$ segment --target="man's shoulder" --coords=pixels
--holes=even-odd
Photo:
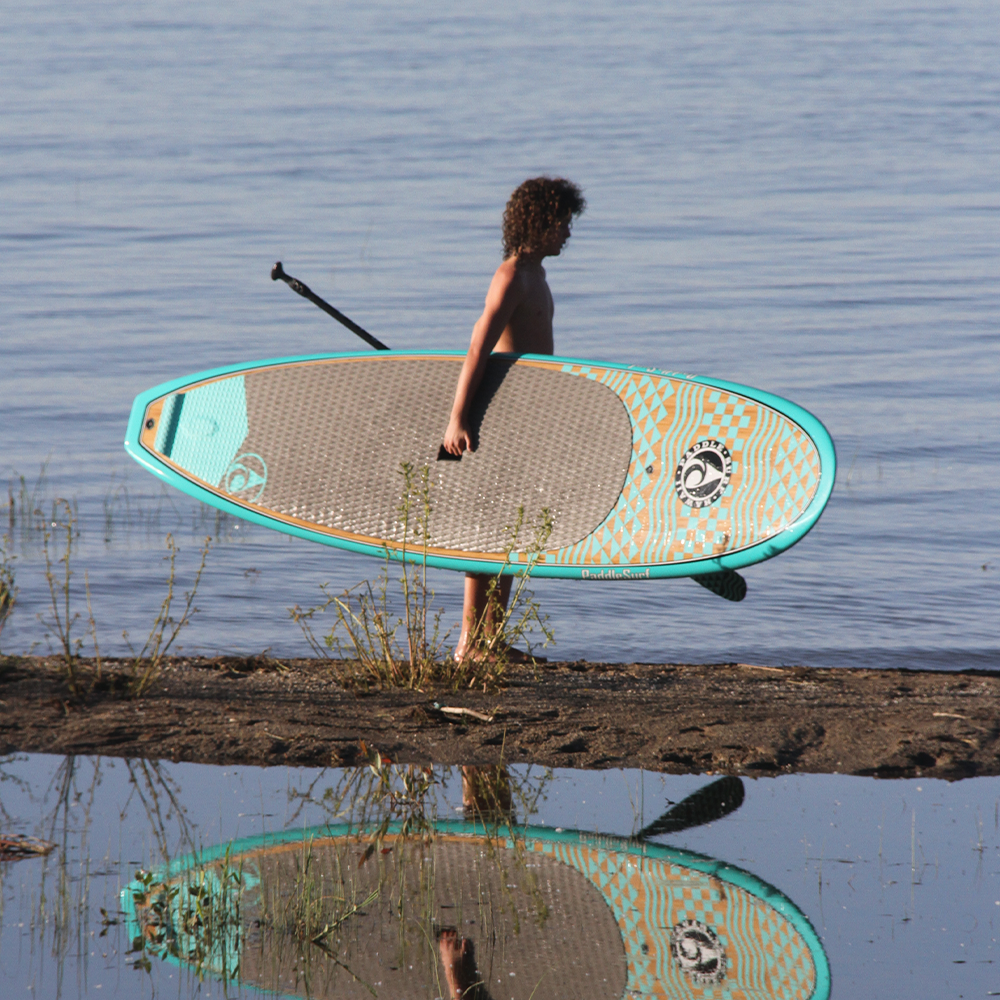
[[[504,298],[517,297],[524,294],[526,287],[525,275],[517,266],[515,258],[508,258],[501,263],[496,270],[491,283],[490,294],[499,295]]]
[[[508,283],[518,280],[521,276],[517,263],[516,258],[511,257],[503,260],[495,271],[494,280],[501,280]]]
[[[547,278],[546,271],[540,262],[532,261],[519,261],[515,256],[504,260],[496,271],[495,278],[501,278],[507,283],[516,283],[526,290],[541,283],[545,283]]]

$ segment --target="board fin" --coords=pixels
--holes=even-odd
[[[747,585],[745,579],[735,571],[726,569],[715,573],[705,574],[692,577],[697,583],[721,597],[729,601],[738,602],[745,598],[747,591]]]

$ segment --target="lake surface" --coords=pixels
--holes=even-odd
[[[167,378],[231,362],[360,346],[348,332],[268,277],[275,259],[392,347],[464,349],[500,252],[499,219],[508,194],[526,175],[562,173],[583,185],[589,204],[563,257],[550,263],[558,352],[723,377],[778,393],[816,413],[836,440],[840,465],[834,495],[818,526],[792,551],[746,572],[751,596],[732,606],[685,580],[617,587],[547,580],[535,588],[554,630],[560,659],[725,661],[948,668],[997,665],[998,511],[993,471],[1000,456],[1000,254],[1000,84],[996,56],[1000,27],[994,3],[688,4],[324,4],[212,6],[169,0],[155,4],[17,4],[5,11],[0,67],[0,240],[6,272],[0,291],[0,475],[12,485],[6,519],[20,587],[19,604],[2,636],[5,650],[44,649],[48,599],[39,528],[59,496],[78,505],[72,588],[80,609],[86,569],[102,653],[125,652],[122,630],[144,638],[163,595],[165,533],[180,540],[179,583],[189,585],[202,535],[218,536],[198,597],[200,614],[182,639],[187,650],[290,654],[307,651],[285,608],[313,603],[324,580],[340,589],[376,575],[375,563],[224,520],[159,487],[126,459],[120,445],[132,397]],[[461,578],[436,572],[431,579],[449,623],[459,620]]]
[[[260,997],[253,985],[224,982],[207,970],[201,984],[192,966],[136,949],[120,895],[140,871],[163,872],[165,863],[196,851],[219,851],[235,839],[296,832],[365,815],[373,825],[391,813],[388,797],[373,794],[366,767],[359,771],[239,768],[34,755],[0,759],[4,835],[19,833],[43,837],[57,846],[49,855],[0,864],[0,958],[7,995],[42,998],[105,997]],[[873,997],[914,1000],[993,996],[1000,988],[1000,827],[1000,778],[981,778],[952,783],[925,780],[891,781],[828,775],[742,780],[744,799],[735,811],[646,841],[703,855],[762,880],[782,892],[813,926],[830,965],[834,998]],[[628,837],[713,780],[709,777],[657,775],[635,771],[582,772],[512,767],[517,823]],[[462,787],[457,768],[418,773],[432,782],[423,802],[429,818],[462,816]],[[401,795],[407,768],[392,766],[387,782]],[[351,868],[367,842],[351,852]]]

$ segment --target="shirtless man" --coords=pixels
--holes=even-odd
[[[473,448],[468,418],[472,400],[483,376],[490,352],[553,354],[553,302],[542,261],[547,256],[558,256],[569,238],[572,220],[585,209],[585,201],[578,186],[564,179],[541,177],[527,180],[514,191],[503,213],[503,261],[494,275],[486,298],[484,311],[474,327],[469,349],[459,377],[450,419],[444,438],[444,448],[455,457]],[[491,635],[506,608],[511,586],[511,576],[502,576],[498,589],[499,607],[486,608],[490,575],[470,573],[466,575],[461,633],[454,654],[457,662],[468,655],[471,634]]]

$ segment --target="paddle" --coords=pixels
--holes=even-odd
[[[672,807],[661,817],[643,828],[635,837],[639,840],[658,835],[677,832],[716,820],[736,810],[743,803],[745,791],[741,779],[734,776],[725,776],[699,789]]]
[[[284,272],[282,264],[279,260],[271,269],[271,278],[276,281],[280,279],[286,282],[293,291],[306,298],[360,337],[371,346],[377,350],[389,350],[389,348],[338,310],[330,305],[314,293],[308,286]]]

